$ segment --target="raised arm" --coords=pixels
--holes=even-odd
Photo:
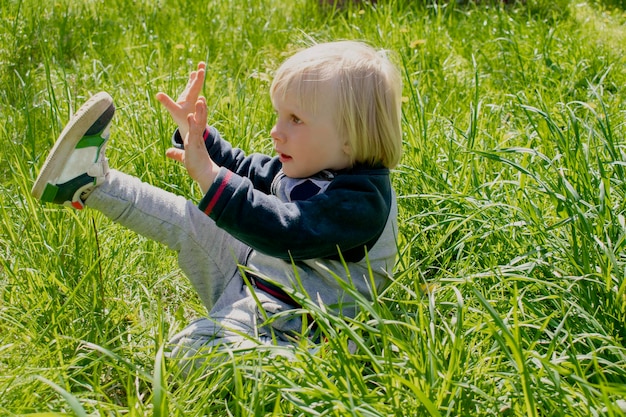
[[[196,70],[190,73],[187,85],[176,101],[164,92],[158,92],[156,95],[157,100],[165,107],[178,127],[182,138],[185,138],[189,130],[188,119],[189,114],[195,113],[196,103],[200,95],[205,80],[206,64],[200,61]],[[169,148],[166,154],[169,158],[182,161],[182,151],[174,148]]]

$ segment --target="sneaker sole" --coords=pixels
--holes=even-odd
[[[103,130],[106,124],[101,125],[97,123],[101,116],[106,113],[108,109],[114,110],[113,98],[107,92],[99,92],[86,101],[72,117],[61,133],[49,154],[32,188],[31,193],[36,199],[41,199],[47,184],[59,176],[62,171],[66,161],[74,150],[79,142],[84,136],[89,135],[96,134]]]

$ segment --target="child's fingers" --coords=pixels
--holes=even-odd
[[[201,96],[200,96],[196,102],[195,108],[196,114],[196,118],[199,124],[202,125],[203,129],[207,122],[207,106],[205,97]]]
[[[184,89],[179,96],[178,99],[179,102],[183,101],[187,101],[186,100],[192,87],[193,83],[196,78],[197,74],[196,71],[192,71],[189,76],[187,84],[186,84]]]
[[[156,95],[156,99],[165,107],[167,111],[171,113],[175,111],[179,108],[178,104],[170,97],[166,93],[160,92],[159,91]]]
[[[179,162],[184,163],[184,150],[183,150],[176,148],[168,148],[166,151],[166,157],[169,157],[168,158]]]
[[[186,137],[184,141],[184,150],[192,149],[196,149],[200,146],[203,145],[202,138],[204,127],[201,128],[198,119],[196,118],[196,114],[189,114],[187,119],[189,127],[188,135]]]
[[[191,139],[189,140],[196,140],[200,142],[207,124],[207,110],[206,101],[204,97],[199,97],[195,104],[195,112],[188,115],[189,132]]]
[[[197,99],[200,93],[204,83],[205,73],[205,69],[199,65],[199,70],[191,72],[188,83],[185,89],[179,98],[179,102],[195,102]]]
[[[190,87],[189,94],[187,98],[188,102],[192,102],[197,100],[202,88],[204,83],[205,74],[204,69],[197,71],[197,75]]]
[[[187,117],[188,124],[189,128],[189,136],[187,139],[190,141],[194,140],[198,134],[198,128],[196,120],[195,113],[190,113]],[[185,143],[185,148],[187,144],[188,143]]]

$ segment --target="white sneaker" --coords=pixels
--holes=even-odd
[[[113,100],[107,92],[100,92],[92,97],[73,115],[56,142],[46,160],[36,180],[31,192],[33,196],[42,201],[71,206],[77,209],[84,209],[84,200],[93,189],[103,181],[108,171],[108,163],[104,153],[109,136],[110,124],[115,111]]]

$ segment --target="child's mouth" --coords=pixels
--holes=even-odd
[[[292,160],[292,157],[288,155],[282,153],[278,153],[279,159],[281,163],[290,162],[288,161]]]

